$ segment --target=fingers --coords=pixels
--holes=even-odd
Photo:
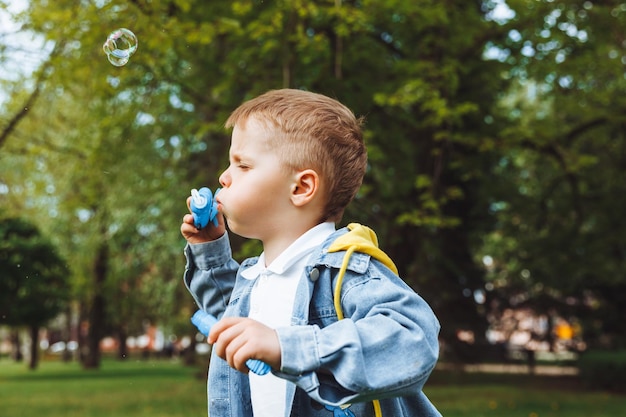
[[[226,360],[230,366],[242,372],[247,373],[248,369],[245,364],[246,360],[250,358],[251,352],[247,353],[249,349],[245,347],[249,341],[244,335],[245,329],[244,318],[225,318],[214,325],[207,339],[209,343],[213,344],[213,348],[218,356]]]
[[[190,243],[202,243],[207,241],[212,240],[205,236],[206,231],[200,230],[195,227],[193,215],[189,214],[184,214],[183,221],[180,227],[180,231],[183,237]]]
[[[218,226],[214,226],[211,222],[205,227],[201,229],[196,228],[193,215],[190,213],[184,214],[182,223],[180,227],[180,231],[182,235],[188,242],[193,244],[211,241],[219,238],[226,232],[224,216],[221,213],[217,212]],[[187,197],[186,203],[189,210],[191,197]]]
[[[228,328],[238,320],[242,318],[233,318],[227,317],[222,319],[212,326],[208,336],[207,337],[207,342],[211,344],[215,344],[218,338],[224,330]]]
[[[249,359],[259,359],[276,368],[280,368],[280,345],[275,331],[259,322],[248,318],[234,317],[229,317],[221,320],[213,326],[208,337],[208,342],[213,344],[213,348],[218,356],[226,360],[230,366],[242,372],[249,372],[245,362]]]
[[[186,224],[190,225],[194,227],[195,227],[194,222],[194,218],[192,214],[185,214],[183,217],[183,223]]]

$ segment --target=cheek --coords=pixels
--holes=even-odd
[[[239,211],[243,209],[248,210],[250,205],[251,193],[244,191],[240,188],[234,188],[230,187],[220,192],[224,192],[220,197],[220,201],[224,207],[227,212]]]

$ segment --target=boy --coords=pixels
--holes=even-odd
[[[285,417],[290,416],[353,416],[441,416],[421,390],[437,361],[439,323],[428,305],[399,278],[390,259],[377,248],[376,237],[369,229],[356,225],[336,231],[335,226],[362,183],[368,161],[359,122],[348,108],[326,96],[287,88],[266,93],[241,105],[230,115],[225,127],[233,128],[228,167],[219,179],[222,188],[215,198],[218,204],[218,227],[195,228],[191,214],[185,215],[180,231],[188,242],[184,252],[188,260],[183,281],[199,306],[207,312],[222,319],[209,332],[208,342],[213,345],[208,381],[209,416]],[[224,219],[233,233],[262,241],[263,253],[240,264],[233,261]],[[271,374],[260,376],[248,372],[247,359],[263,360],[273,368]]]

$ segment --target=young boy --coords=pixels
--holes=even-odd
[[[325,96],[299,90],[285,89],[266,93],[241,105],[231,115],[225,125],[233,128],[228,167],[219,179],[222,188],[217,196],[219,225],[196,229],[191,214],[185,215],[180,231],[188,243],[184,251],[188,260],[183,281],[201,309],[221,319],[211,330],[207,341],[213,345],[208,381],[208,404],[210,416],[286,417],[291,416],[417,416],[441,416],[421,390],[437,361],[439,324],[428,304],[398,277],[394,264],[378,247],[373,231],[355,224],[337,231],[335,226],[362,183],[368,161],[359,122],[347,107]],[[264,244],[261,255],[238,264],[232,257],[225,220],[231,232],[247,238],[258,239]],[[248,359],[258,359],[272,366],[272,373],[262,376],[249,372],[245,364]]]

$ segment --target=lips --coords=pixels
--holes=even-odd
[[[215,201],[217,204],[217,208],[218,212],[223,214],[224,215],[223,211],[223,207],[224,207],[220,200],[216,198]]]

